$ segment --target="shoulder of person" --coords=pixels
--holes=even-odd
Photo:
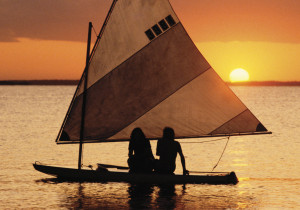
[[[180,143],[178,141],[174,141],[175,145],[180,147]]]

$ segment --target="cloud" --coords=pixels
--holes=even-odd
[[[107,0],[29,0],[0,0],[0,41],[4,42],[15,41],[19,38],[24,38],[50,40],[86,41],[88,22],[92,21],[97,29],[99,30],[109,8],[111,1]]]
[[[195,42],[220,41],[260,41],[300,43],[300,1],[294,0],[262,0],[258,1],[250,0],[191,0],[187,1],[179,0],[170,0],[176,12]],[[24,38],[48,40],[86,41],[87,27],[89,21],[92,21],[96,29],[99,30],[109,9],[112,0],[7,0],[0,0],[0,42],[9,42],[16,41],[20,38]]]

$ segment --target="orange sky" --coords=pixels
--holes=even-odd
[[[249,72],[251,81],[273,80],[286,81],[300,81],[300,64],[299,60],[300,50],[300,1],[294,0],[262,0],[258,1],[248,0],[191,0],[187,1],[177,0],[170,1],[186,29],[204,56],[224,80],[228,81],[230,72],[236,68],[244,68]],[[0,80],[29,79],[79,79],[84,68],[87,30],[88,21],[92,21],[98,32],[109,8],[110,0],[79,0],[75,1],[61,0],[45,0],[41,1],[31,0],[14,0],[6,1],[0,0]]]

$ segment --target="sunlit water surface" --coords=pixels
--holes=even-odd
[[[1,160],[0,181],[0,209],[30,208],[71,209],[75,208],[134,209],[240,209],[246,208],[265,209],[300,208],[300,139],[298,135],[300,130],[300,87],[232,87],[234,91],[254,114],[258,117],[269,130],[273,131],[272,135],[249,136],[231,137],[224,155],[215,171],[235,171],[240,181],[237,185],[189,185],[161,186],[133,185],[125,183],[79,183],[57,182],[46,175],[34,170],[31,164],[36,161],[52,165],[71,167],[77,167],[78,153],[78,145],[55,145],[55,139],[75,90],[75,86],[0,86],[0,156]],[[192,171],[211,171],[218,160],[226,143],[226,139],[209,143],[184,143],[207,141],[208,139],[194,140],[181,140],[187,164],[187,168]],[[90,144],[84,145],[84,165],[100,163],[126,165],[128,143],[104,143],[102,144]],[[181,173],[180,161],[175,172]],[[155,152],[156,142],[152,142],[152,148]]]

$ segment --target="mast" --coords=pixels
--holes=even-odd
[[[88,71],[90,56],[90,50],[91,36],[92,24],[93,23],[89,22],[88,35],[87,48],[86,61],[86,65],[84,73],[84,78],[85,76],[84,83],[83,100],[82,107],[81,124],[80,135],[79,154],[78,163],[78,167],[79,171],[81,169],[82,155],[83,141],[82,141],[84,137],[85,116],[86,108],[86,94],[88,75]]]

